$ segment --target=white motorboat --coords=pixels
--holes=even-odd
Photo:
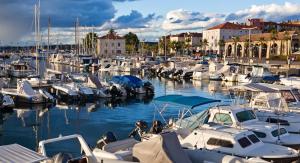
[[[209,79],[209,64],[205,62],[199,62],[201,63],[197,63],[193,69],[192,68],[193,72],[192,79],[195,80],[205,80]]]
[[[296,148],[294,149],[299,149],[300,145],[300,137],[296,134],[292,134],[288,133],[284,125],[274,124],[262,121],[259,121],[254,112],[251,108],[244,107],[238,106],[218,106],[209,109],[205,113],[208,117],[207,123],[215,123],[232,127],[239,129],[243,129],[253,131],[263,142],[281,145]],[[203,113],[198,113],[201,114]],[[203,116],[205,115],[200,115]]]
[[[39,76],[35,75],[31,75],[33,76],[29,76],[25,78],[21,79],[21,81],[25,81],[25,80],[30,83],[31,86],[34,87],[39,87],[47,84],[47,80],[42,80]]]
[[[267,161],[278,162],[289,162],[294,161],[300,159],[297,151],[291,148],[273,144],[264,143],[251,131],[233,128],[228,127],[219,125],[210,125],[206,124],[201,127],[194,130],[186,137],[181,141],[182,146],[187,148],[194,149],[206,149],[211,150],[225,154],[247,158],[259,158],[263,159]]]
[[[68,87],[72,90],[76,91],[78,94],[86,99],[93,99],[94,97],[94,93],[92,89],[83,85],[84,84],[72,82],[70,83],[63,84],[67,87]]]
[[[93,153],[97,153],[97,151],[105,151],[113,153],[124,160],[130,161],[134,160],[140,162],[147,162],[158,163],[165,162],[163,163],[180,162],[190,163],[207,162],[222,162],[222,163],[234,161],[237,162],[266,162],[260,159],[248,159],[235,156],[232,156],[217,152],[205,149],[196,150],[192,149],[183,149],[180,144],[177,137],[176,133],[172,132],[168,132],[157,135],[153,135],[144,139],[140,142],[132,138],[121,140],[117,140],[115,136],[110,132],[102,138],[97,142],[97,146],[93,151]]]
[[[300,119],[300,117],[297,105],[299,104],[294,102],[296,102],[298,97],[298,92],[290,87],[285,86],[281,85],[274,85],[262,83],[253,83],[240,86],[236,86],[231,89],[238,90],[243,92],[248,91],[253,92],[250,98],[250,102],[245,104],[254,109],[255,113],[259,120],[264,121],[271,123],[279,124],[287,129],[287,131],[291,133],[295,133],[299,134],[300,128],[298,119]]]
[[[21,78],[29,76],[34,74],[35,72],[35,71],[29,64],[29,63],[19,60],[11,62],[9,68],[7,70],[8,75],[12,77]]]
[[[89,75],[87,78],[87,82],[86,83],[82,83],[86,86],[92,89],[93,89],[93,90],[95,94],[96,95],[100,97],[107,98],[109,98],[113,96],[119,96],[116,94],[112,95],[111,92],[112,94],[111,90],[104,86],[102,84],[98,77],[93,75]],[[116,91],[115,93],[117,93]]]
[[[209,79],[212,80],[222,80],[222,77],[229,69],[231,67],[226,64],[223,64],[214,62],[210,62],[209,65]]]
[[[73,66],[83,68],[91,66],[93,63],[93,59],[92,55],[79,55],[71,58],[71,61],[70,65]]]
[[[33,90],[33,89],[29,82],[25,80],[26,81],[18,81],[17,83],[17,87],[16,89],[10,88],[2,88],[1,93],[5,95],[10,95],[8,96],[14,97],[15,101],[29,103],[35,104],[42,103],[54,102],[54,97],[44,90],[41,89],[37,91]]]
[[[236,72],[232,74],[236,76],[236,80],[237,82],[246,83],[256,83],[264,81],[264,80],[267,81],[273,80],[271,81],[277,80],[277,77],[276,77],[271,73],[267,67],[258,65],[236,65]]]

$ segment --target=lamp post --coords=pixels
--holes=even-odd
[[[171,33],[173,31],[170,31],[165,34],[164,47],[164,53],[165,57],[164,55],[165,59],[166,62],[167,59],[167,55],[166,57],[167,49],[167,40],[166,42],[167,38],[167,35]]]
[[[250,55],[251,49],[250,51],[251,37],[251,30],[256,29],[258,28],[256,27],[250,27],[246,28],[241,28],[244,29],[248,30],[249,35],[248,39],[249,39],[248,51],[248,55],[250,59]],[[251,57],[252,57],[252,56],[251,55]],[[250,62],[250,61],[249,60],[249,62]]]
[[[291,33],[291,38],[290,42],[291,40],[290,45],[289,55],[287,56],[288,68],[289,69],[290,69],[291,60],[290,56],[291,57],[293,51],[292,50],[292,44],[293,36],[297,36],[299,34],[294,34],[296,33],[292,34]],[[288,71],[289,71],[290,70],[288,70]]]

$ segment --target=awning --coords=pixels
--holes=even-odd
[[[237,86],[235,86],[231,88],[232,90],[245,91],[261,92],[277,92],[276,90],[260,84],[258,83],[252,83],[243,85]]]
[[[41,155],[36,152],[22,146],[17,144],[13,144],[9,145],[6,145],[0,146],[0,162],[7,163],[16,163],[21,162],[32,163],[42,161],[48,158],[46,157]]]
[[[203,105],[216,102],[221,102],[221,100],[211,99],[203,97],[195,96],[191,96],[173,95],[168,95],[164,96],[158,97],[154,99],[156,101],[168,103],[173,103],[175,104],[187,106],[191,108],[191,109],[197,106]]]

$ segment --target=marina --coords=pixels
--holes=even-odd
[[[198,6],[201,12],[183,9],[195,10],[192,0],[183,4],[167,0],[148,4],[143,0],[72,1],[66,0],[62,2],[46,0],[37,0],[22,2],[13,1],[0,3],[0,162],[7,163],[131,163],[135,162],[148,163],[291,163],[300,162],[300,22],[298,18],[300,14],[300,3],[292,2],[265,4],[253,1],[251,7],[233,12],[234,8],[223,1],[217,2],[233,13],[216,13],[220,8],[210,0]],[[209,6],[214,8],[213,12],[209,13],[204,9]],[[242,6],[241,2],[234,2],[238,7]],[[160,6],[169,6],[168,11]],[[146,15],[151,10],[156,12]],[[142,7],[142,11],[135,10]],[[132,11],[127,13],[128,7]]]

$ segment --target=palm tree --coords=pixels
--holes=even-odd
[[[290,36],[288,32],[286,30],[284,33],[285,49],[285,52],[287,57],[289,57],[289,51],[288,48],[289,50],[288,45],[288,41],[290,40]]]
[[[189,53],[191,44],[190,45],[191,41],[191,38],[189,37],[185,39],[184,46],[185,50]]]
[[[206,47],[208,46],[208,42],[207,39],[204,39],[202,42],[202,47],[204,48],[205,52],[204,54],[206,55]]]
[[[223,54],[225,46],[225,41],[226,40],[222,39],[218,41],[218,46],[219,46],[221,50],[221,54],[223,57]]]
[[[275,54],[276,52],[274,48],[276,48],[274,46],[275,40],[277,40],[278,34],[277,30],[272,30],[271,33],[271,39],[273,43],[272,42],[273,45],[271,46],[272,50],[270,51],[273,51]]]
[[[175,52],[176,54],[177,52],[177,48],[176,50],[177,46],[176,43],[177,45],[177,41],[171,41],[170,43],[169,41],[169,46],[171,50],[172,48]]]
[[[237,42],[241,41],[240,40],[240,37],[238,36],[234,37],[233,36],[234,46],[234,50],[237,58]]]

